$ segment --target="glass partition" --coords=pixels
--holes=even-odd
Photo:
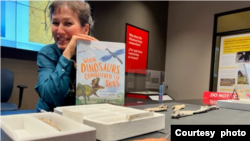
[[[159,91],[159,85],[164,82],[164,71],[152,70],[147,69],[145,70],[139,70],[140,72],[143,71],[145,72],[145,74],[141,74],[135,73],[139,71],[137,70],[130,70],[131,73],[128,73],[126,77],[126,91],[127,93],[142,92],[154,92],[158,93]]]

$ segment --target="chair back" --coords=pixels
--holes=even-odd
[[[2,68],[1,69],[1,102],[8,102],[8,100],[9,100],[13,90],[14,76],[13,72],[9,70]]]

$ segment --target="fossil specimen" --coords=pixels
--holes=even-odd
[[[151,111],[149,112],[156,111],[164,111],[168,109],[168,106],[163,104],[157,107],[144,109],[146,111]]]
[[[39,118],[40,120],[48,124],[53,127],[59,131],[61,131],[61,129],[56,126],[51,120],[44,118]]]
[[[172,107],[173,111],[175,111],[180,110],[185,108],[185,105],[183,104],[181,105],[175,105]]]
[[[220,109],[216,106],[201,106],[199,110],[191,111],[192,110],[186,111],[182,111],[178,110],[174,111],[174,113],[170,116],[173,118],[178,118],[188,116],[192,116],[190,115],[197,114],[207,112],[211,110]]]

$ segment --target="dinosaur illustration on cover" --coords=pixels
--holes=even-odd
[[[100,97],[95,93],[100,89],[104,89],[104,87],[99,85],[100,78],[96,78],[92,80],[91,86],[89,85],[83,85],[79,83],[77,84],[76,91],[76,96],[78,97],[83,96],[85,101],[85,104],[87,104],[86,100],[88,97],[88,101],[90,100],[89,97],[92,95],[96,95],[94,96]]]
[[[114,52],[111,52],[108,48],[106,49],[110,54],[111,55],[106,55],[100,58],[100,60],[104,62],[110,60],[112,57],[117,59],[121,64],[123,64],[122,60],[117,56],[125,53],[125,49],[121,49]]]

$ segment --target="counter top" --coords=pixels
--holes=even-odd
[[[165,114],[166,117],[165,130],[150,133],[138,136],[131,138],[125,140],[129,141],[137,139],[154,138],[158,138],[165,137],[168,132],[169,134],[170,130],[170,125],[175,124],[180,124],[178,125],[187,124],[240,124],[250,124],[250,112],[237,110],[225,109],[221,108],[218,110],[208,111],[210,112],[200,114],[196,114],[192,116],[183,117],[178,119],[171,119],[172,109],[171,109],[173,105],[185,104],[186,106],[184,110],[198,110],[202,104],[203,105],[204,105],[202,99],[192,99],[188,100],[165,101],[164,100],[164,104],[169,106],[169,108],[167,111],[159,112]],[[131,99],[127,99],[127,106],[130,107],[137,109],[144,109],[154,107],[156,107],[160,105],[158,102],[150,100]],[[2,115],[15,114],[34,113],[37,111],[35,110],[18,110],[20,111],[15,111],[1,112]],[[134,101],[134,105],[132,104]]]

